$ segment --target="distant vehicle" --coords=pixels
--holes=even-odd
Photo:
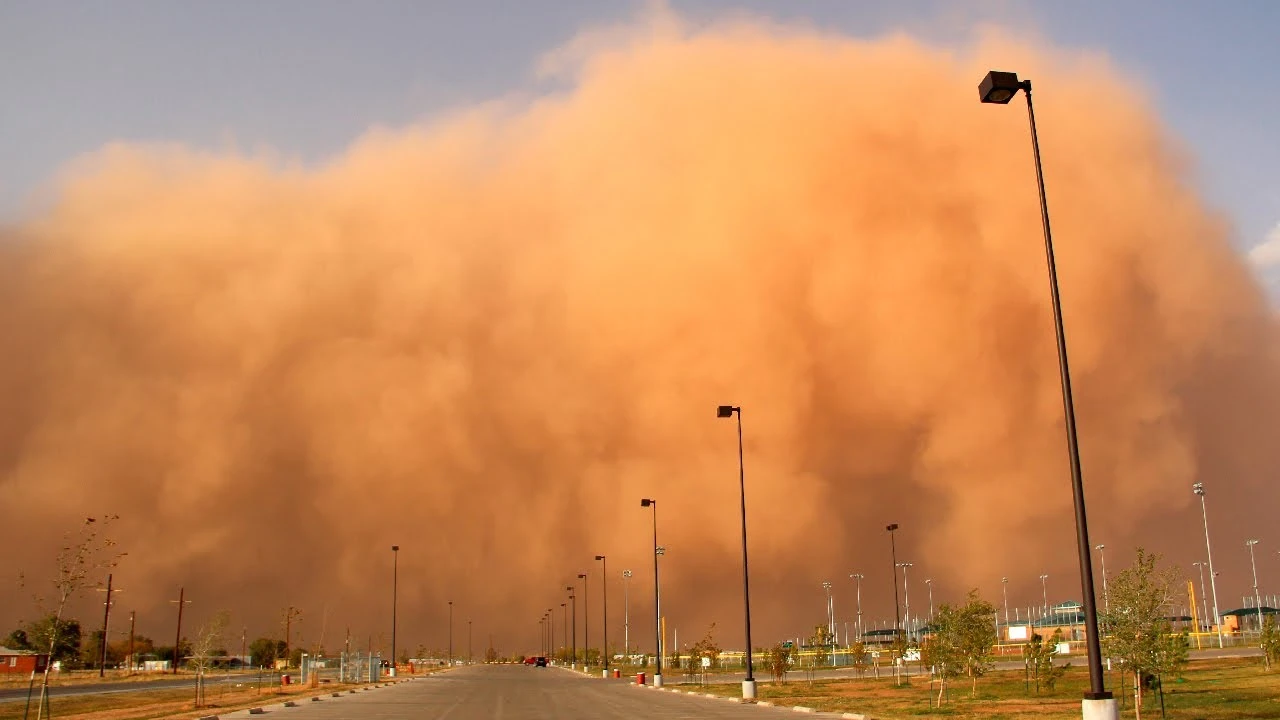
[[[535,661],[535,666],[540,667],[547,667],[548,663],[547,658],[542,656],[538,656]]]
[[[524,658],[524,664],[531,665],[535,664],[536,658],[537,657],[531,656]]]

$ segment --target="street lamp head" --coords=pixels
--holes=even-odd
[[[565,590],[571,593],[573,592],[574,588],[573,586],[566,586]]]
[[[1001,582],[1007,584],[1009,580],[1008,579],[1007,577],[1002,577]]]
[[[581,573],[576,576],[580,579],[586,579],[587,575],[585,573]]]
[[[633,574],[631,570],[627,569],[622,572],[622,576],[629,578],[633,576]]]
[[[1205,495],[1204,490],[1203,483],[1198,482],[1193,484],[1193,491],[1195,495],[1203,497]]]
[[[655,553],[660,556],[665,554],[665,547],[663,546],[659,546],[655,548]]]
[[[735,411],[740,411],[740,408],[729,405],[720,405],[717,409],[717,418],[727,418],[732,417]]]
[[[641,507],[648,507],[655,504],[655,500],[645,498],[641,500]]]
[[[605,560],[606,556],[602,555],[596,555],[595,554],[594,559],[599,561],[601,560]]]
[[[1041,581],[1045,580],[1049,577],[1047,574],[1042,574],[1039,579],[1043,580]]]
[[[1259,540],[1255,539],[1251,539],[1246,541],[1246,545],[1249,546],[1253,546],[1259,543]]]
[[[1099,544],[1095,546],[1095,549],[1101,551],[1105,549],[1105,545],[1103,544]]]
[[[393,551],[394,552],[398,552],[399,548],[399,546],[398,545],[394,545],[390,547]]]
[[[893,523],[886,526],[886,530],[890,532],[897,530],[900,526],[896,523]]]
[[[1020,81],[1014,72],[993,71],[988,72],[979,85],[980,96],[981,102],[991,104],[1007,104],[1020,90],[1025,88],[1030,84],[1025,81]]]

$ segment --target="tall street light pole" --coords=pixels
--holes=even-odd
[[[904,596],[903,600],[904,606],[904,625],[906,629],[906,635],[910,637],[910,627],[911,621],[909,599],[909,584],[908,569],[914,565],[912,563],[905,562],[898,563],[898,567],[902,568],[903,572],[903,584]]]
[[[858,638],[858,642],[863,642],[865,638],[865,633],[862,621],[861,596],[861,581],[865,576],[860,573],[855,573],[848,576],[856,581],[857,624]]]
[[[472,664],[473,660],[472,655],[472,619],[468,619],[467,623],[468,625],[468,643],[467,664]],[[552,611],[548,610],[549,618]]]
[[[605,555],[596,555],[595,559],[601,561],[602,565],[602,628],[603,637],[602,641],[603,653],[603,671],[604,677],[608,678],[609,662],[610,653],[608,648],[607,635],[608,618],[607,607],[607,559]]]
[[[569,647],[569,631],[568,602],[560,603],[563,613],[563,643],[562,648],[566,651]]]
[[[452,667],[453,665],[452,653],[453,647],[453,627],[452,623],[453,611],[453,601],[448,601],[448,666]]]
[[[1213,620],[1216,628],[1220,648],[1224,647],[1224,643],[1219,612],[1219,606],[1216,591],[1216,574],[1213,569],[1213,565],[1209,532],[1207,522],[1207,510],[1203,483],[1196,482],[1193,486],[1193,493],[1199,497],[1201,502],[1206,544],[1206,549],[1210,579],[1210,584],[1213,600]]]
[[[576,650],[576,596],[573,586],[566,586],[566,590],[569,592],[568,599],[570,603],[570,610],[571,656],[571,668],[576,669],[576,663],[577,659]]]
[[[1005,620],[1005,624],[1007,627],[1009,623],[1008,608],[1008,603],[1007,592],[1008,578],[1003,576],[1001,580],[1002,584],[1002,590]]]
[[[656,500],[647,498],[641,500],[641,507],[651,507],[653,514],[654,575],[655,603],[655,641],[656,657],[655,674],[653,680],[653,687],[662,687],[661,617],[659,603],[659,583],[658,548],[656,518]]]
[[[1094,547],[1099,551],[1102,574],[1104,597],[1104,609],[1109,614],[1109,600],[1108,581],[1105,560],[1105,544],[1099,544]]]
[[[1246,544],[1249,550],[1253,577],[1253,588],[1255,592],[1255,611],[1258,629],[1260,632],[1262,629],[1262,622],[1261,599],[1259,593],[1258,577],[1254,555],[1254,546],[1260,542],[1256,539],[1246,540]]]
[[[584,598],[584,669],[589,669],[590,665],[589,658],[590,645],[589,640],[589,610],[588,575],[585,573],[581,573],[576,576],[582,580],[582,587]]]
[[[740,406],[722,405],[717,407],[717,418],[736,417],[738,436],[740,493],[741,503],[741,523],[744,607],[746,676],[742,683],[742,698],[748,700],[756,699],[756,685],[753,673],[753,650],[752,645],[748,561],[747,524],[745,498],[745,477],[742,420],[742,410]]]
[[[629,586],[630,578],[634,575],[630,569],[625,569],[622,574],[624,579],[624,660],[629,661],[630,657],[629,634]]]
[[[396,645],[397,623],[398,574],[398,554],[399,546],[394,544],[391,548],[393,552],[393,610],[392,617],[393,623],[391,643],[391,676],[393,677],[397,675]]]
[[[1047,582],[1048,574],[1043,574],[1038,577],[1042,582],[1042,589],[1044,605],[1044,615],[1047,619],[1049,615],[1049,604],[1047,600]]]
[[[1037,182],[1060,369],[1064,414],[1075,514],[1078,553],[1085,620],[1090,682],[1090,690],[1085,694],[1082,711],[1085,718],[1117,718],[1118,714],[1114,698],[1106,689],[1102,664],[1086,509],[1066,343],[1041,159],[1032,100],[1032,86],[1029,80],[1019,80],[1016,73],[990,71],[980,83],[980,98],[983,103],[1006,104],[1021,90],[1025,94]]]
[[[902,631],[898,592],[897,581],[897,571],[898,565],[896,559],[895,531],[900,527],[897,523],[893,523],[886,526],[886,530],[889,532],[891,541],[891,552],[893,579],[893,585],[895,601],[895,633],[899,635]]]
[[[833,606],[831,590],[832,584],[828,581],[823,581],[821,584],[825,592],[826,596],[827,628],[829,634],[834,636],[834,625]]]
[[[926,579],[925,582],[928,590],[930,623],[932,623],[934,619],[934,613],[932,591],[932,579]]]

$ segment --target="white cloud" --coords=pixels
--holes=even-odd
[[[1275,269],[1280,269],[1280,222],[1268,234],[1262,242],[1250,249],[1248,253],[1248,259],[1255,268],[1263,271]]]

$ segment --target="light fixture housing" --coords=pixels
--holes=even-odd
[[[1025,83],[1018,80],[1017,73],[992,70],[988,72],[979,85],[980,96],[981,102],[991,104],[1006,104],[1011,101],[1018,91],[1025,87]]]

